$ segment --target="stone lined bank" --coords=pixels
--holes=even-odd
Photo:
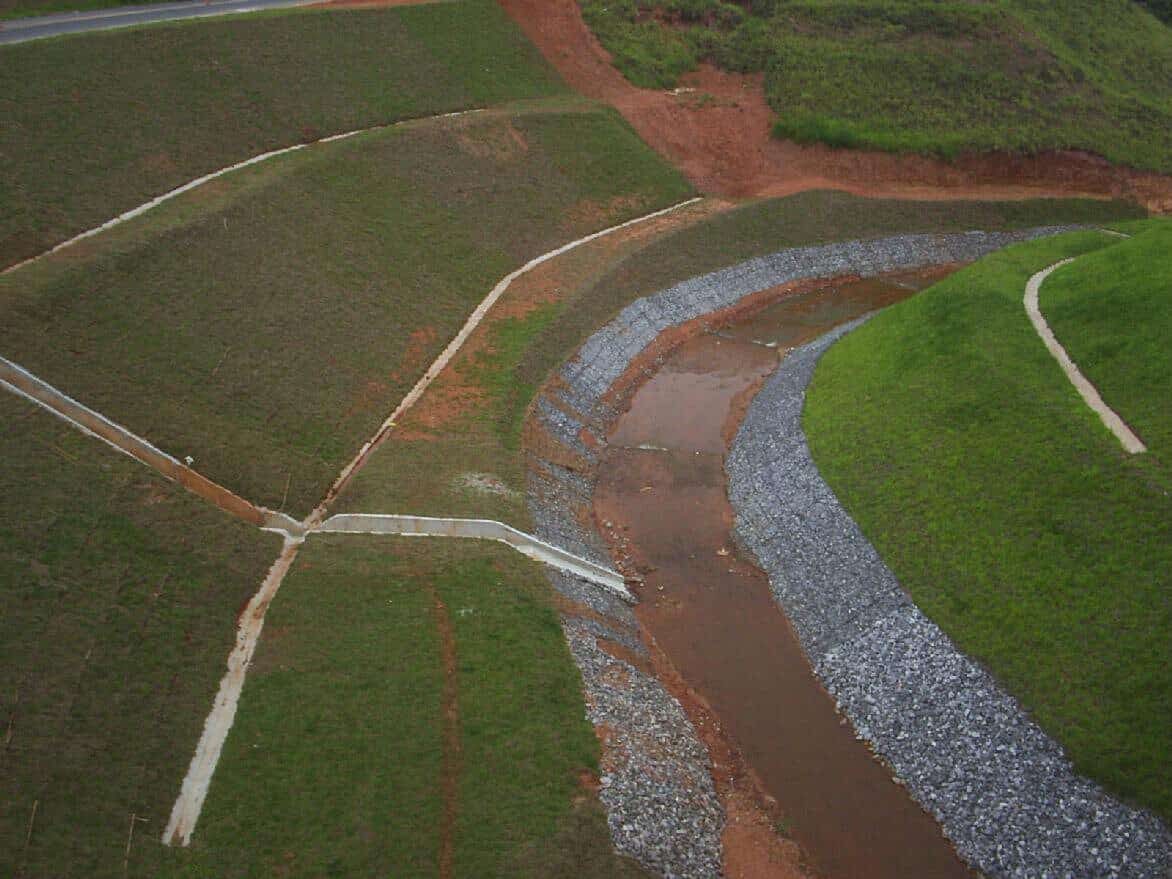
[[[857,321],[791,352],[750,406],[726,462],[738,536],[769,576],[774,597],[789,618],[818,676],[855,728],[924,807],[935,815],[963,858],[986,875],[997,877],[1126,877],[1164,879],[1172,863],[1172,839],[1157,817],[1118,802],[1093,783],[1077,775],[1062,751],[982,667],[962,654],[941,630],[919,611],[820,476],[800,425],[805,392],[820,355]]]
[[[529,499],[538,537],[603,565],[609,557],[591,519],[592,501],[599,450],[605,446],[606,428],[617,415],[603,397],[661,332],[734,305],[751,294],[801,280],[846,275],[867,276],[975,259],[1012,243],[1068,230],[1065,226],[1011,232],[905,236],[790,249],[701,276],[637,300],[592,336],[544,389],[531,412],[525,431],[530,468]],[[563,628],[583,678],[590,717],[603,739],[601,795],[618,852],[632,856],[653,871],[668,877],[711,877],[721,875],[720,836],[724,819],[711,777],[708,754],[679,703],[650,672],[637,621],[628,606],[565,574],[551,574],[551,583],[564,599]]]

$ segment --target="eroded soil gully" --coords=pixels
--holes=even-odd
[[[766,102],[761,77],[729,74],[704,66],[681,83],[694,91],[678,93],[635,88],[613,66],[609,55],[585,25],[576,0],[498,0],[504,8],[575,90],[614,105],[651,146],[679,167],[701,191],[738,197],[780,196],[811,189],[837,189],[859,195],[924,199],[1004,199],[1053,196],[1119,197],[1133,199],[1156,213],[1172,211],[1172,177],[1116,166],[1095,155],[1077,151],[1051,151],[1032,156],[999,153],[960,157],[954,164],[919,156],[798,145],[773,139],[769,131],[775,114]],[[706,93],[714,100],[697,100]]]
[[[773,819],[799,843],[813,869],[831,879],[863,879],[971,876],[933,821],[860,742],[813,675],[793,631],[772,598],[765,574],[739,553],[731,535],[733,516],[726,494],[722,456],[751,396],[787,350],[855,317],[898,300],[947,273],[946,269],[808,285],[733,325],[703,331],[672,350],[649,378],[645,359],[620,392],[629,408],[616,420],[599,466],[594,498],[596,517],[618,566],[645,578],[636,614],[668,689],[679,691],[697,729],[705,730],[717,777],[740,763],[739,775],[756,782],[737,789],[717,778],[730,823],[724,838],[726,866],[742,875],[792,875],[798,866],[791,859],[753,857],[753,843],[730,832],[743,805],[732,797],[756,791],[759,811],[780,813]]]

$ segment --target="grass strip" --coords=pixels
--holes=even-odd
[[[557,75],[492,0],[465,0],[385,9],[295,10],[88,34],[0,47],[0,202],[8,207],[0,216],[0,266],[12,264],[199,176],[269,150],[339,132],[469,108],[567,93]]]
[[[832,488],[919,605],[964,651],[985,664],[1067,750],[1078,769],[1124,797],[1172,818],[1169,765],[1172,676],[1166,661],[1172,628],[1167,572],[1172,569],[1172,513],[1165,465],[1158,456],[1128,456],[1077,395],[1034,333],[1021,305],[1022,292],[1029,275],[1063,258],[1084,254],[1064,276],[1073,280],[1085,259],[1088,269],[1145,260],[1124,274],[1148,272],[1146,241],[1123,244],[1097,233],[1080,233],[1008,248],[882,314],[832,348],[818,365],[803,420],[815,459]],[[1135,329],[1105,316],[1111,300],[1131,297],[1100,272],[1095,305],[1105,322],[1102,336]],[[1165,394],[1157,393],[1142,405],[1137,397],[1125,402],[1132,410],[1159,411]],[[1084,345],[1074,320],[1063,320],[1063,344]],[[1103,375],[1127,369],[1123,357],[1095,367]],[[1158,354],[1152,370],[1172,374],[1166,351]],[[1150,300],[1166,294],[1157,284],[1148,291]]]
[[[192,193],[112,237],[0,278],[0,345],[10,359],[179,457],[193,456],[195,469],[256,503],[303,514],[317,502],[341,467],[394,407],[497,281],[524,261],[576,237],[678,201],[691,191],[681,177],[658,159],[613,111],[555,106],[514,114],[487,114],[373,133],[280,158],[232,177],[208,193]]]
[[[86,437],[14,395],[0,393],[0,455],[4,460],[0,492],[10,513],[0,525],[0,781],[0,873],[7,876],[123,876],[123,855],[132,814],[146,820],[136,825],[135,862],[160,836],[219,682],[235,633],[237,612],[256,589],[280,547],[280,541],[237,522],[131,460]]]
[[[579,773],[596,769],[598,746],[583,710],[581,686],[552,607],[541,567],[496,545],[425,539],[312,537],[274,603],[200,825],[189,851],[175,851],[161,876],[350,875],[436,876],[442,816],[443,670],[434,607],[437,596],[445,603],[455,637],[460,748],[454,863],[456,876],[548,876],[563,853],[548,848],[555,839],[589,863],[608,868],[584,875],[625,875],[611,853],[609,836],[597,805],[577,804]]]

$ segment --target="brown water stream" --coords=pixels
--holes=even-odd
[[[941,277],[939,271],[836,284],[787,297],[743,322],[684,342],[634,394],[629,409],[614,426],[595,492],[595,512],[619,564],[644,574],[637,613],[641,623],[691,689],[713,710],[724,730],[784,813],[791,833],[806,852],[816,870],[830,879],[927,879],[971,876],[933,821],[858,741],[814,676],[790,626],[772,599],[765,574],[738,553],[731,535],[733,515],[727,499],[722,457],[748,402],[788,349],[859,315],[905,297]]]

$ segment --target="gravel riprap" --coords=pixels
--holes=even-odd
[[[962,857],[981,872],[994,877],[1126,877],[1166,879],[1172,866],[1172,837],[1155,815],[1120,804],[1092,782],[1077,775],[1062,751],[982,667],[959,652],[946,635],[917,609],[821,477],[811,456],[800,424],[805,392],[820,355],[858,321],[791,352],[752,403],[725,462],[738,537],[755,555],[770,579],[774,597],[793,625],[816,672],[854,728],[890,766],[895,776],[938,820]]]
[[[848,274],[864,276],[975,259],[1009,244],[1063,231],[1071,227],[1053,227],[1015,232],[914,235],[786,250],[696,278],[637,300],[587,340],[533,407],[529,422],[542,437],[559,447],[559,453],[529,450],[529,503],[538,537],[601,563],[611,563],[604,543],[592,526],[594,469],[607,426],[617,414],[603,399],[613,384],[662,331],[733,305],[748,295],[794,281]],[[639,627],[628,605],[590,584],[551,570],[550,582],[561,595],[605,619],[605,623],[568,610],[563,616],[563,626],[574,657],[582,673],[591,721],[605,730],[602,761],[605,773],[601,794],[617,850],[665,877],[707,879],[720,875],[723,814],[711,777],[708,753],[679,704],[656,678],[601,649],[599,636],[629,647],[640,642]],[[893,606],[910,607],[894,583]],[[858,602],[876,604],[860,592]]]

